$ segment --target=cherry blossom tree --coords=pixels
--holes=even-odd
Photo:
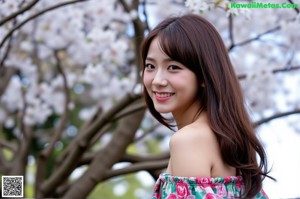
[[[166,143],[172,132],[158,124],[147,111],[141,93],[142,89],[141,80],[142,63],[139,54],[139,47],[144,36],[155,24],[166,16],[193,12],[204,16],[210,20],[221,33],[243,88],[255,127],[274,119],[300,113],[300,93],[299,89],[300,81],[300,21],[299,8],[275,9],[232,8],[229,0],[116,0],[71,0],[67,1],[49,0],[1,0],[0,5],[0,164],[0,174],[5,175],[19,175],[28,176],[28,165],[32,163],[36,165],[34,175],[34,195],[38,198],[54,197],[65,198],[85,198],[100,183],[113,177],[146,170],[155,180],[167,165],[169,156]],[[159,147],[158,152],[155,156],[148,143],[155,140],[155,147]],[[277,3],[300,4],[300,0],[278,1]],[[80,172],[80,176],[72,177],[84,165],[86,169]],[[299,124],[294,122],[295,130],[300,131]],[[121,167],[114,167],[121,163],[128,163]],[[276,96],[286,96],[281,99]]]

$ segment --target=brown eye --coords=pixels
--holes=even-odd
[[[155,68],[154,65],[150,64],[145,64],[145,69],[151,70]]]
[[[168,70],[179,70],[182,69],[178,66],[174,65],[170,65],[168,68]]]

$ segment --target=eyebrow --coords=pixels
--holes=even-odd
[[[154,58],[147,56],[145,60],[152,61],[154,62],[156,60]],[[167,58],[162,61],[166,62],[171,61],[176,61],[170,58]]]
[[[154,61],[154,58],[148,57],[147,56],[145,60],[152,61]]]

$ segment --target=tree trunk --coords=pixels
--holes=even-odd
[[[122,156],[126,150],[127,146],[131,143],[134,137],[136,131],[139,127],[144,115],[144,110],[136,113],[132,115],[127,116],[122,120],[108,145],[110,147],[106,147],[102,150],[98,151],[89,168],[81,178],[77,180],[77,182],[73,185],[63,198],[86,198],[88,194],[92,191],[95,186],[105,178],[105,172],[111,168]]]

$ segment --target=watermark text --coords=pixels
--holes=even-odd
[[[271,3],[253,2],[248,2],[250,3],[242,2],[230,2],[230,8],[273,8],[277,9],[282,8],[299,8],[299,5],[295,3],[289,3],[285,2],[281,3]]]

